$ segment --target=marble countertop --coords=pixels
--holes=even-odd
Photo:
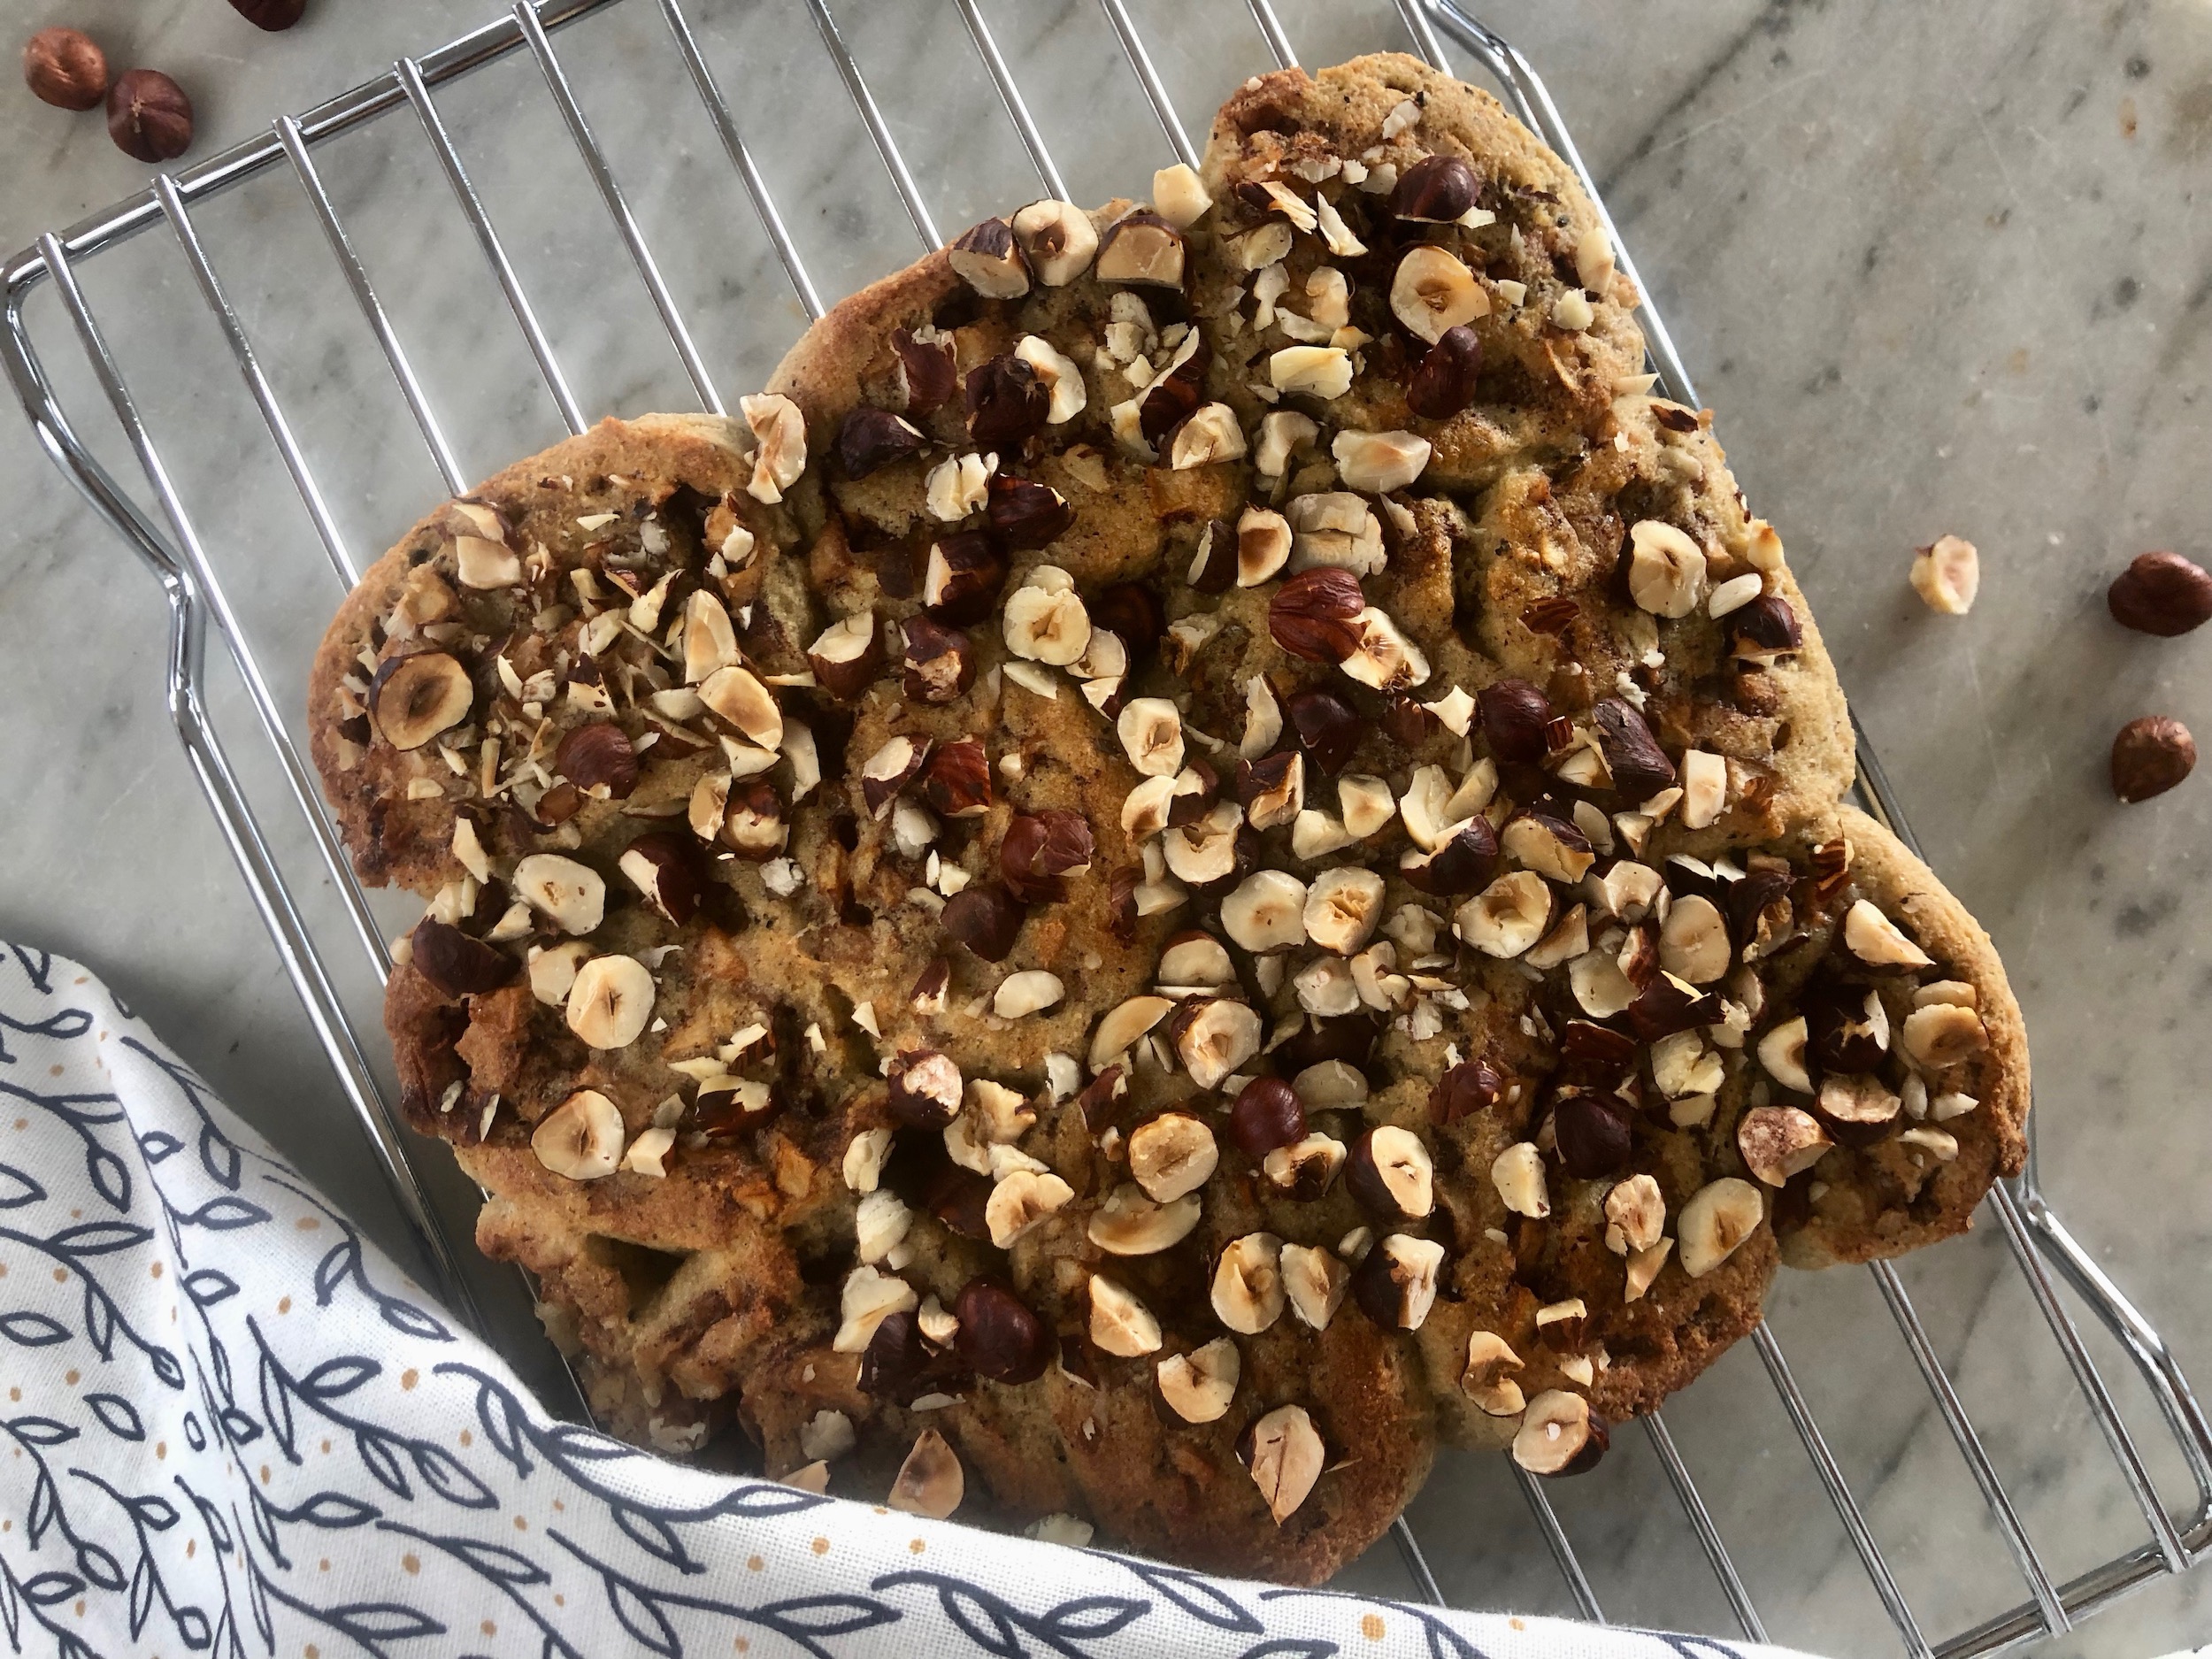
[[[2102,781],[2110,733],[2146,711],[2212,726],[2212,636],[2155,641],[2115,627],[2101,598],[2112,572],[2153,546],[2206,556],[2212,225],[2195,200],[2212,156],[2212,12],[2183,0],[1965,6],[1500,0],[1483,10],[1545,73],[1701,387],[1751,502],[1778,525],[1856,706],[1936,866],[1992,930],[2025,1006],[2036,1055],[2041,1171],[2061,1212],[2200,1378],[2212,1376],[2203,1260],[2212,1123],[2197,1108],[2199,1011],[2212,993],[2212,781],[2124,809]],[[396,1247],[397,1220],[164,718],[159,594],[10,415],[0,416],[0,933],[88,962],[327,1188]],[[82,275],[215,558],[229,572],[287,714],[338,585],[172,239],[160,228],[88,264]],[[297,187],[280,169],[203,206],[196,220],[321,478],[350,557],[365,563],[440,493],[439,480]],[[756,385],[803,319],[649,4],[629,0],[557,41],[725,397]],[[1939,1639],[2019,1599],[2019,1583],[1868,1276],[1837,1272],[1780,1286],[1772,1320],[1906,1589]],[[411,115],[319,147],[317,159],[468,474],[553,441],[562,428]],[[532,65],[511,58],[438,97],[588,414],[696,403]],[[1987,1229],[1902,1268],[1993,1459],[2055,1575],[2078,1573],[2146,1534],[1999,1240]],[[11,20],[89,27],[118,62],[169,69],[199,107],[196,158],[495,14],[489,0],[315,0],[302,28],[265,36],[214,0],[30,0]],[[916,239],[796,0],[691,0],[704,46],[826,296],[910,258]],[[1897,1651],[1874,1598],[1747,1345],[1667,1414],[1776,1640],[1852,1655]],[[1035,185],[950,4],[847,4],[841,19],[944,230],[1034,196]],[[986,0],[1078,199],[1136,191],[1167,155],[1099,12],[1079,0]],[[1601,1472],[1556,1494],[1613,1617],[1723,1630],[1728,1616],[1641,1435],[1624,1431]],[[1500,1462],[1440,1467],[1414,1517],[1455,1600],[1571,1611]],[[18,247],[144,182],[94,118],[46,110],[11,84],[0,92],[0,246]],[[1132,0],[1187,121],[1268,60],[1236,0]],[[360,1006],[365,987],[227,665],[218,664],[217,714]],[[2137,1656],[2193,1644],[2212,1630],[2212,1578],[2160,1583],[2047,1651]],[[1388,4],[1310,0],[1280,8],[1306,62],[1403,42]],[[1905,586],[1911,548],[1952,531],[1980,545],[1984,587],[1970,618],[1931,615]],[[31,321],[80,425],[119,476],[136,477],[49,291]],[[2092,1341],[2176,1506],[2188,1486],[2124,1360]],[[1400,1594],[1408,1581],[1386,1545],[1356,1571]]]

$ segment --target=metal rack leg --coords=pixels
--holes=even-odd
[[[1248,4],[1272,56],[1279,68],[1293,68],[1299,66],[1299,60],[1270,0],[1248,0]]]
[[[1032,118],[1024,96],[1012,76],[981,13],[978,0],[955,0],[974,43],[1048,196],[1056,199],[1066,200],[1068,188]]]

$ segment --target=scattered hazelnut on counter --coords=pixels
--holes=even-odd
[[[305,0],[229,0],[232,5],[247,21],[265,31],[279,32],[289,28],[300,21],[305,11]]]
[[[100,47],[88,35],[75,29],[56,27],[35,34],[23,48],[24,81],[35,96],[50,105],[72,111],[86,111],[98,106],[106,95],[110,82],[108,63]]]
[[[1946,615],[1964,615],[1970,611],[1978,590],[1978,555],[1974,545],[1955,535],[1945,534],[1930,545],[1917,549],[1909,578],[1912,586],[1931,609]]]
[[[2193,630],[2212,618],[2212,574],[2181,555],[2162,550],[2139,554],[2109,586],[2107,603],[2115,620],[2133,631],[2171,638]]]
[[[2139,803],[2172,788],[2188,777],[2196,762],[2196,746],[2187,728],[2171,717],[2147,716],[2133,720],[2122,728],[2114,740],[2110,763],[2111,783],[2117,799],[2127,803]]]
[[[134,69],[119,77],[108,92],[106,102],[107,122],[111,139],[126,154],[141,162],[157,164],[181,156],[190,145],[193,134],[193,111],[189,98],[173,80],[156,70]]]

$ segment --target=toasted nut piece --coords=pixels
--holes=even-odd
[[[1153,1255],[1179,1242],[1195,1227],[1202,1210],[1199,1198],[1190,1194],[1164,1204],[1155,1202],[1134,1183],[1119,1185],[1091,1215],[1086,1228],[1090,1242],[1110,1254],[1133,1256]]]
[[[1620,969],[1617,957],[1601,950],[1594,950],[1569,963],[1570,987],[1578,1005],[1594,1019],[1607,1020],[1624,1011],[1635,999],[1636,990]]]
[[[1180,288],[1185,273],[1185,241],[1177,227],[1157,213],[1141,211],[1130,213],[1109,227],[1102,239],[1094,266],[1094,274],[1099,281]]]
[[[1091,1341],[1103,1351],[1119,1357],[1133,1358],[1156,1352],[1162,1345],[1162,1333],[1157,1320],[1133,1293],[1102,1275],[1094,1273],[1089,1281],[1090,1312],[1088,1328]]]
[[[971,227],[949,246],[949,257],[952,269],[979,294],[990,298],[1018,298],[1029,291],[1030,277],[1025,257],[1006,220],[994,216]]]
[[[1357,950],[1370,940],[1382,919],[1386,885],[1380,874],[1370,870],[1348,866],[1326,870],[1317,876],[1308,889],[1302,917],[1305,934],[1315,944],[1346,956]]]
[[[611,721],[593,720],[571,729],[562,739],[554,754],[554,771],[595,798],[626,799],[634,788],[638,772],[636,750],[620,727]]]
[[[395,749],[415,750],[467,718],[473,703],[473,686],[466,668],[455,657],[442,651],[421,650],[388,658],[375,671],[367,698],[368,712],[378,732]]]
[[[1922,1071],[1935,1072],[1987,1049],[1989,1034],[1975,1010],[1947,1003],[1933,1003],[1916,1010],[1907,1016],[1899,1032],[1899,1049],[1907,1060]]]
[[[1279,1146],[1261,1161],[1261,1174],[1299,1202],[1311,1202],[1326,1193],[1345,1164],[1345,1144],[1331,1135],[1307,1135],[1287,1146]]]
[[[1064,580],[1065,573],[1048,565],[1033,570],[1025,585],[1006,599],[1002,629],[1008,649],[1018,657],[1064,667],[1080,660],[1088,647],[1092,628],[1087,610],[1073,588],[1042,584],[1039,579],[1048,571]]]
[[[1815,1165],[1835,1143],[1815,1118],[1796,1107],[1756,1107],[1744,1114],[1737,1127],[1737,1142],[1747,1166],[1758,1180],[1770,1187],[1782,1187],[1792,1177]]]
[[[1132,765],[1142,775],[1171,777],[1181,770],[1185,753],[1181,718],[1174,703],[1162,697],[1135,697],[1124,706],[1117,720],[1117,733]]]
[[[1199,1189],[1214,1172],[1219,1156],[1212,1131],[1201,1120],[1184,1112],[1169,1111],[1150,1119],[1129,1133],[1126,1150],[1131,1176],[1156,1202],[1165,1204]]]
[[[889,1148],[892,1132],[886,1127],[858,1132],[848,1145],[840,1167],[848,1189],[864,1195],[876,1191]]]
[[[1010,227],[1037,280],[1048,288],[1063,287],[1084,273],[1096,251],[1099,238],[1088,214],[1072,204],[1048,198],[1029,204],[1014,215]]]
[[[888,410],[863,406],[849,411],[841,423],[837,442],[838,456],[847,477],[855,480],[866,478],[880,469],[918,455],[928,447],[928,440],[918,427]]]
[[[1044,970],[1025,970],[1010,975],[1001,983],[994,995],[993,1010],[1002,1018],[1016,1018],[1050,1009],[1061,1001],[1065,992],[1060,978]]]
[[[625,1048],[643,1031],[655,1001],[656,988],[650,973],[641,962],[622,954],[595,957],[580,967],[565,1003],[566,1021],[571,1030],[595,1049],[610,1050]]]
[[[1732,951],[1726,923],[1717,906],[1701,895],[1689,895],[1674,900],[1660,933],[1660,961],[1664,970],[1696,986],[1720,980],[1731,966]]]
[[[1647,1249],[1659,1240],[1665,1218],[1664,1197],[1655,1179],[1647,1174],[1636,1174],[1615,1185],[1607,1194],[1604,1206],[1607,1221],[1605,1240],[1608,1249],[1623,1256]]]
[[[861,777],[864,802],[878,820],[888,818],[894,801],[919,773],[928,754],[928,741],[902,734],[892,736],[862,764]]]
[[[597,929],[604,917],[604,880],[597,872],[573,860],[554,854],[531,854],[517,863],[511,883],[518,895],[570,934],[587,934]]]
[[[1540,1219],[1549,1215],[1550,1206],[1541,1156],[1533,1142],[1522,1141],[1507,1148],[1494,1159],[1491,1170],[1492,1180],[1507,1209],[1514,1213]]]
[[[757,441],[752,476],[746,488],[747,494],[764,503],[780,503],[783,490],[794,484],[805,471],[807,454],[804,418],[793,400],[778,393],[741,396],[740,403],[741,415]]]
[[[1225,948],[1210,934],[1194,932],[1179,935],[1168,941],[1160,959],[1156,975],[1163,984],[1176,986],[1226,986],[1235,983],[1235,969]]]
[[[1326,1464],[1326,1451],[1308,1412],[1301,1406],[1290,1404],[1279,1407],[1261,1417],[1248,1432],[1245,1455],[1249,1472],[1279,1527],[1307,1500]]]
[[[591,954],[589,946],[580,941],[572,941],[534,951],[528,964],[528,977],[534,996],[539,1002],[553,1008],[564,1005],[573,985],[576,973]]]
[[[825,629],[807,649],[808,660],[822,689],[838,700],[849,700],[861,695],[875,679],[885,661],[881,634],[873,612],[863,611],[843,618]]]
[[[1517,1464],[1534,1474],[1561,1476],[1580,1473],[1594,1466],[1607,1448],[1609,1436],[1604,1420],[1594,1413],[1586,1397],[1563,1390],[1547,1390],[1529,1402],[1510,1450]]]
[[[1487,315],[1492,308],[1486,292],[1465,264],[1443,248],[1423,244],[1409,249],[1398,264],[1390,289],[1391,310],[1400,323],[1425,343],[1434,345],[1448,329]]]
[[[1466,1363],[1460,1379],[1460,1388],[1486,1415],[1508,1417],[1519,1416],[1526,1403],[1521,1387],[1509,1373],[1524,1370],[1524,1363],[1503,1339],[1492,1332],[1479,1329],[1470,1334]]]
[[[1125,1000],[1102,1018],[1092,1041],[1088,1064],[1094,1075],[1102,1071],[1174,1010],[1173,1000],[1160,995],[1142,995]]]
[[[1843,931],[1845,943],[1854,955],[1871,966],[1917,969],[1933,966],[1933,959],[1916,945],[1879,908],[1866,899],[1856,900],[1846,916]]]
[[[985,1219],[993,1245],[1006,1249],[1073,1198],[1072,1188],[1056,1174],[1015,1168],[996,1182],[986,1204]]]
[[[1594,852],[1580,830],[1571,824],[1532,809],[1525,809],[1509,819],[1500,834],[1501,848],[1509,855],[1540,876],[1566,884],[1578,882],[1594,861]]]
[[[856,1251],[861,1263],[881,1263],[906,1236],[911,1225],[912,1212],[896,1194],[884,1188],[868,1192],[855,1209]]]
[[[1799,1016],[1773,1027],[1761,1039],[1756,1050],[1761,1064],[1776,1081],[1793,1092],[1809,1094],[1814,1092],[1806,1061],[1809,1032],[1807,1019]]]
[[[1348,430],[1338,433],[1331,445],[1343,481],[1348,489],[1382,494],[1407,488],[1419,477],[1432,457],[1430,441],[1406,431],[1364,432]]]
[[[1325,566],[1343,569],[1356,577],[1379,574],[1388,564],[1379,518],[1365,498],[1348,489],[1296,495],[1286,505],[1286,516],[1293,535],[1290,566],[1295,573]]]
[[[464,534],[455,538],[453,544],[457,578],[464,587],[483,591],[515,586],[522,580],[522,565],[518,556],[502,542]]]
[[[1287,521],[1281,514],[1263,507],[1247,506],[1239,518],[1236,580],[1238,587],[1256,587],[1279,573],[1289,558],[1293,534]]]
[[[1297,345],[1273,351],[1269,359],[1270,381],[1278,391],[1293,394],[1304,393],[1327,401],[1343,396],[1350,388],[1353,368],[1349,352],[1339,347]]]
[[[1533,1317],[1540,1342],[1555,1352],[1571,1354],[1581,1347],[1587,1332],[1588,1309],[1583,1298],[1576,1297],[1538,1308]]]
[[[530,1142],[539,1162],[552,1172],[577,1180],[595,1180],[616,1172],[622,1155],[625,1132],[620,1112],[606,1095],[592,1089],[575,1090],[535,1126]]]
[[[1640,1300],[1655,1282],[1673,1248],[1675,1241],[1672,1238],[1662,1237],[1647,1248],[1633,1251],[1627,1259],[1624,1295],[1624,1301],[1630,1302]]]
[[[964,1477],[958,1458],[942,1435],[935,1429],[926,1429],[918,1436],[899,1471],[886,1502],[889,1509],[941,1520],[956,1512],[964,1494]]]
[[[1345,832],[1356,840],[1365,840],[1380,832],[1396,814],[1396,805],[1386,780],[1368,774],[1348,774],[1340,778],[1338,784],[1339,803]]]
[[[1175,1355],[1158,1362],[1156,1371],[1159,1390],[1166,1403],[1186,1422],[1201,1424],[1215,1421],[1225,1414],[1233,1398],[1240,1372],[1240,1356],[1232,1338],[1219,1337],[1185,1355]]]
[[[1207,999],[1188,1019],[1179,1020],[1175,1049],[1193,1080],[1201,1089],[1214,1089],[1258,1052],[1263,1033],[1259,1014],[1244,1003],[1223,998]]]
[[[1419,1219],[1430,1214],[1434,1207],[1432,1160],[1419,1137],[1409,1130],[1392,1125],[1381,1125],[1368,1131],[1353,1144],[1344,1171],[1348,1192],[1365,1209],[1391,1223]]]
[[[1964,615],[1970,611],[1978,591],[1978,556],[1974,545],[1955,535],[1945,534],[1932,544],[1916,549],[1909,577],[1912,587],[1930,608],[1942,614]]]
[[[1370,605],[1352,619],[1355,640],[1353,649],[1338,664],[1349,678],[1379,690],[1396,690],[1419,686],[1427,680],[1432,671],[1425,655],[1386,612]]]
[[[1279,1269],[1286,1299],[1292,1312],[1311,1330],[1325,1331],[1342,1304],[1349,1286],[1350,1271],[1340,1259],[1325,1248],[1286,1242],[1280,1250]]]
[[[733,665],[718,669],[698,687],[698,695],[710,711],[736,727],[759,747],[773,752],[782,747],[784,729],[781,711],[770,690],[746,669]]]
[[[2162,637],[2175,637],[2194,629],[2212,617],[2212,575],[2191,560],[2168,550],[2140,553],[2108,587],[2108,602],[2111,616],[2124,627]]]
[[[1209,211],[1213,203],[1194,170],[1188,165],[1180,162],[1155,173],[1153,180],[1153,203],[1159,214],[1179,230],[1187,229]]]
[[[1310,662],[1340,664],[1362,643],[1357,621],[1367,610],[1357,577],[1349,570],[1324,565],[1302,572],[1288,579],[1270,600],[1268,617],[1270,635],[1284,651]]]
[[[1719,1179],[1701,1187],[1683,1206],[1678,1223],[1681,1265],[1690,1278],[1698,1279],[1719,1266],[1757,1230],[1764,1217],[1764,1201],[1757,1187],[1733,1177]]]
[[[1338,956],[1317,957],[1294,977],[1293,983],[1301,1006],[1309,1013],[1320,1018],[1340,1017],[1357,1012],[1362,1002],[1349,965]]]
[[[1640,608],[1666,618],[1682,618],[1696,609],[1704,588],[1707,561],[1703,549],[1684,531],[1662,520],[1645,519],[1632,526],[1628,581],[1632,596]]]
[[[1244,819],[1241,809],[1233,802],[1218,802],[1198,819],[1185,825],[1171,825],[1164,836],[1162,849],[1170,872],[1180,880],[1201,887],[1224,879],[1234,872],[1237,833]]]
[[[1252,1233],[1234,1240],[1223,1249],[1212,1278],[1210,1299],[1216,1316],[1232,1331],[1248,1336],[1270,1328],[1281,1315],[1286,1299],[1280,1270],[1281,1240],[1270,1233]]]
[[[964,1083],[958,1065],[949,1056],[933,1048],[905,1049],[895,1057],[887,1075],[889,1087],[887,1104],[891,1115],[902,1124],[923,1130],[942,1129],[959,1113],[964,1098]]]
[[[1308,887],[1294,877],[1280,871],[1261,870],[1249,876],[1222,901],[1221,924],[1232,941],[1243,949],[1256,954],[1296,947],[1307,940],[1304,915],[1308,899]]]
[[[841,1290],[841,1323],[831,1344],[834,1352],[857,1354],[865,1351],[879,1325],[892,1314],[910,1312],[917,1306],[917,1294],[912,1286],[896,1276],[884,1273],[873,1265],[864,1264],[855,1268],[847,1277]]]
[[[1685,828],[1701,829],[1718,820],[1725,806],[1727,787],[1726,763],[1719,755],[1692,749],[1684,753],[1680,772],[1684,794],[1679,817]]]
[[[1265,478],[1279,479],[1286,472],[1291,454],[1313,444],[1319,436],[1319,426],[1310,417],[1297,411],[1276,410],[1261,418],[1260,434],[1254,453],[1255,468]]]
[[[1351,1294],[1365,1312],[1386,1330],[1416,1331],[1423,1325],[1434,1302],[1444,1252],[1442,1243],[1394,1233],[1383,1238],[1363,1256],[1351,1279]]]
[[[1247,454],[1246,442],[1233,409],[1225,403],[1216,402],[1200,407],[1177,427],[1168,450],[1171,470],[1189,470],[1214,463],[1239,459]]]
[[[653,832],[639,837],[620,855],[618,868],[654,910],[678,927],[693,918],[706,896],[707,879],[703,858],[695,845],[672,832]]]
[[[1521,959],[1530,966],[1543,972],[1588,954],[1589,945],[1586,906],[1578,903],[1572,906]]]
[[[1551,892],[1540,876],[1526,869],[1499,877],[1456,910],[1454,929],[1461,939],[1486,955],[1505,959],[1517,956],[1536,943],[1548,928],[1552,910]]]
[[[733,625],[720,598],[704,588],[695,590],[686,601],[683,641],[686,685],[698,685],[721,669],[736,665],[741,658]]]
[[[1087,393],[1080,368],[1039,335],[1025,335],[1015,346],[1014,356],[1030,365],[1037,379],[1048,388],[1048,398],[1046,419],[1047,425],[1063,425],[1084,411],[1087,403]]]

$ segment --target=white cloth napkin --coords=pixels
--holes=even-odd
[[[1098,1551],[1075,1551],[686,1468],[547,1417],[496,1355],[469,1335],[235,1117],[86,970],[49,954],[8,946],[0,955],[0,1624],[12,1652],[64,1655],[1225,1655],[1242,1659],[1323,1659],[1336,1654],[1452,1659],[1687,1659],[1779,1650],[1423,1607],[1216,1578]]]

